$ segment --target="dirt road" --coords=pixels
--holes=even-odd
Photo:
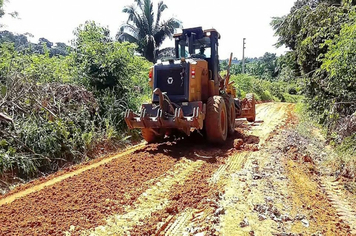
[[[293,114],[293,104],[269,103],[257,105],[257,121],[253,124],[239,119],[235,135],[222,146],[210,146],[198,135],[177,141],[171,140],[161,144],[136,146],[116,156],[74,168],[20,187],[0,198],[0,235],[264,235],[356,235],[355,197],[344,191],[332,177],[323,177],[316,170],[316,164],[307,156],[301,153],[298,148],[309,145],[307,140],[297,139],[292,130],[297,122]]]

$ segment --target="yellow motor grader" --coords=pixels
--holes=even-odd
[[[130,129],[140,128],[144,139],[149,143],[156,142],[161,139],[167,134],[179,132],[188,135],[195,130],[201,131],[210,143],[222,143],[226,140],[228,135],[235,132],[235,118],[246,118],[250,122],[255,121],[255,100],[253,94],[247,94],[246,98],[241,100],[236,98],[236,89],[229,80],[230,76],[231,56],[227,73],[223,79],[219,74],[219,62],[218,49],[220,34],[214,29],[203,30],[201,26],[195,28],[183,29],[181,33],[174,35],[175,45],[175,57],[166,61],[156,63],[149,71],[149,83],[153,91],[151,103],[141,105],[141,111],[137,114],[130,110],[125,112],[125,121]]]

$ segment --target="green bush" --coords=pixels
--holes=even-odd
[[[120,43],[113,41],[107,28],[99,26],[93,22],[87,22],[75,31],[76,38],[73,42],[74,48],[68,56],[55,56],[51,57],[46,49],[44,54],[37,54],[24,51],[20,52],[16,51],[13,45],[8,43],[0,44],[0,107],[0,111],[12,117],[13,124],[0,122],[0,174],[12,171],[24,178],[32,177],[42,172],[54,171],[67,162],[76,163],[85,160],[95,152],[97,145],[117,145],[129,135],[136,136],[137,132],[128,132],[123,118],[126,108],[137,110],[142,102],[149,98],[150,90],[148,83],[148,71],[151,64],[143,58],[135,55],[135,46],[127,43]]]
[[[287,88],[288,94],[292,95],[296,95],[298,93],[296,87],[292,86],[294,85],[289,85]]]
[[[258,79],[249,75],[241,74],[239,75],[235,75],[231,76],[231,82],[232,80],[237,89],[237,96],[240,98],[244,98],[247,93],[254,93],[256,100],[261,101],[271,101],[292,102],[297,102],[300,97],[288,94],[289,89],[296,87],[291,82],[287,82],[277,81],[272,82],[265,80]]]
[[[58,56],[50,57],[49,52],[44,45],[45,54],[34,54],[29,51],[24,51],[20,52],[16,51],[14,45],[9,43],[0,44],[0,55],[3,55],[0,58],[0,79],[5,80],[6,77],[16,74],[23,74],[26,78],[39,83],[58,82],[64,82],[62,83],[72,82],[75,75],[73,72],[73,68],[71,60],[71,57]]]

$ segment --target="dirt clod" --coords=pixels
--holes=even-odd
[[[241,228],[249,226],[249,222],[247,218],[245,217],[242,222],[239,223],[239,224]]]
[[[240,148],[241,150],[241,147],[244,143],[242,139],[236,139],[234,140],[234,144],[233,144],[235,149],[239,150]]]

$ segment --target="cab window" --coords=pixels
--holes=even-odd
[[[209,47],[199,47],[201,48],[196,48],[195,51],[194,55],[202,55],[206,58],[210,58],[211,56],[211,48]]]

